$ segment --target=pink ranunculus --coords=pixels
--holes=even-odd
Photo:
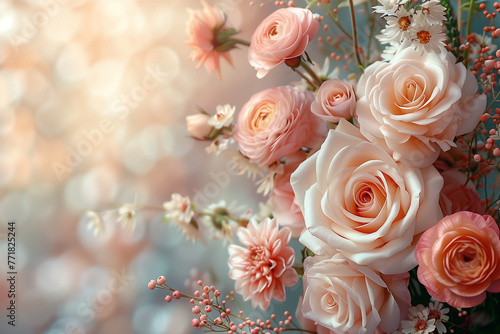
[[[236,233],[240,241],[246,248],[235,245],[228,245],[230,270],[228,275],[236,281],[235,290],[243,296],[244,300],[251,300],[254,308],[258,305],[265,311],[273,298],[279,301],[285,301],[285,288],[296,284],[298,280],[298,275],[292,267],[295,257],[294,249],[288,245],[291,238],[291,232],[289,228],[280,229],[275,219],[267,218],[259,223],[251,221],[246,228],[240,227]]]
[[[396,160],[415,167],[426,167],[435,162],[441,150],[446,151],[455,145],[453,141],[455,136],[464,134],[476,126],[486,105],[486,95],[477,95],[477,84],[474,76],[470,74],[461,62],[457,63],[455,57],[449,52],[438,53],[432,52],[416,53],[410,47],[402,50],[389,62],[376,62],[366,68],[360,79],[356,89],[358,100],[356,111],[362,134],[372,142],[383,144],[388,146]]]
[[[303,216],[290,183],[290,176],[305,159],[308,156],[303,152],[298,152],[291,158],[294,160],[288,163],[284,166],[284,172],[275,176],[273,184],[273,188],[270,194],[270,205],[272,209],[273,215],[276,219],[279,225],[289,227],[292,232],[292,237],[297,238],[300,236],[305,229],[305,225]],[[290,159],[287,156],[287,163]]]
[[[461,211],[468,211],[484,215],[485,211],[484,201],[482,201],[476,188],[473,182],[469,182],[465,185],[467,178],[466,174],[454,169],[450,169],[441,173],[444,180],[444,185],[441,191],[440,196],[439,203],[444,215],[449,215]]]
[[[209,5],[202,0],[204,10],[190,11],[190,18],[187,27],[187,32],[190,38],[186,43],[194,48],[189,57],[193,60],[199,61],[197,68],[205,64],[206,69],[210,72],[217,71],[219,78],[221,77],[220,70],[220,58],[222,57],[232,64],[231,58],[228,50],[220,50],[216,44],[217,39],[217,35],[221,32],[231,29],[227,24],[225,14],[220,10]]]
[[[311,106],[311,111],[324,120],[333,123],[338,123],[341,118],[349,120],[354,116],[356,105],[356,98],[353,87],[352,85],[346,83],[339,79],[332,79],[323,82],[316,94],[316,99]]]
[[[186,116],[187,129],[191,136],[197,139],[206,139],[210,134],[213,128],[208,122],[210,116],[203,114],[198,114],[194,115]]]
[[[371,333],[380,332],[391,333],[398,329],[401,320],[406,318],[408,310],[411,305],[411,297],[408,289],[409,273],[394,275],[383,275],[370,268],[353,263],[340,254],[332,256],[317,256],[305,258],[304,267],[305,271],[303,278],[304,293],[301,308],[304,317],[314,321],[325,328],[324,332],[328,333],[330,329],[335,333]]]
[[[369,142],[360,134],[359,129],[342,118],[336,129],[330,131],[323,145],[318,152],[303,162],[291,176],[291,183],[303,213],[307,229],[298,240],[316,254],[333,253],[339,252],[356,263],[367,266],[385,274],[397,274],[409,271],[416,265],[414,250],[420,236],[426,230],[437,223],[443,217],[437,200],[444,180],[433,166],[421,169],[397,162],[379,145]]]
[[[305,51],[309,43],[314,37],[318,31],[319,25],[311,11],[307,9],[301,8],[290,7],[279,9],[266,18],[257,28],[252,37],[248,55],[250,64],[257,70],[257,77],[262,78],[273,68],[286,60],[296,58],[302,55]]]
[[[422,236],[416,248],[416,256],[419,266],[417,271],[418,279],[427,289],[430,295],[439,301],[445,302],[456,308],[471,307],[478,305],[486,299],[486,291],[495,292],[500,292],[500,248],[499,229],[494,219],[490,216],[484,216],[470,212],[462,211],[445,217],[435,226],[427,230]]]
[[[314,97],[313,93],[301,88],[290,86],[281,86],[268,89],[255,94],[251,98],[243,107],[239,114],[233,137],[237,142],[242,153],[249,158],[251,162],[258,163],[262,166],[267,166],[286,156],[293,154],[302,148],[314,142],[319,138],[324,138],[326,127],[320,119],[310,112],[310,107]]]

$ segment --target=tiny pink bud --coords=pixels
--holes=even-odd
[[[212,307],[210,305],[206,305],[205,307],[205,311],[208,313],[212,311]]]
[[[157,284],[160,285],[161,285],[165,284],[167,280],[166,279],[164,276],[159,276],[157,280]]]
[[[180,292],[176,290],[176,292],[175,290],[172,294],[172,297],[176,299],[180,299],[181,298],[181,294]]]
[[[200,310],[199,306],[193,306],[192,311],[194,314],[199,314],[201,310]]]
[[[172,297],[169,295],[168,294],[165,298],[166,303],[167,302],[171,302],[172,301]]]
[[[199,319],[195,318],[192,320],[192,323],[193,327],[197,328],[200,326],[200,322]]]
[[[197,283],[200,287],[203,283],[202,280],[198,280]]]
[[[152,280],[150,280],[148,284],[148,288],[151,290],[154,290],[156,286],[157,282],[156,284],[156,281]]]
[[[187,129],[191,136],[197,139],[204,139],[208,137],[212,131],[213,127],[208,123],[210,116],[203,114],[197,114],[195,115],[191,115],[186,117]]]

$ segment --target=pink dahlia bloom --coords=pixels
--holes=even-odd
[[[225,13],[213,7],[202,1],[204,9],[196,11],[190,11],[190,20],[188,21],[187,32],[190,38],[186,43],[194,48],[190,55],[190,59],[198,61],[197,69],[204,64],[208,72],[218,71],[217,72],[220,79],[220,58],[222,57],[232,64],[228,48],[221,48],[223,45],[218,45],[217,36],[219,33],[231,29],[226,23]]]
[[[493,292],[500,292],[500,250],[499,227],[491,216],[484,216],[466,211],[462,211],[445,217],[435,226],[427,230],[422,236],[417,245],[415,255],[419,265],[417,273],[419,281],[426,287],[429,294],[438,301],[445,302],[456,308],[471,307],[478,305],[486,299],[486,291]]]
[[[276,220],[267,218],[260,223],[254,221],[250,222],[246,228],[238,228],[237,235],[240,241],[246,248],[231,244],[228,248],[230,254],[229,261],[230,270],[229,276],[236,281],[235,290],[243,296],[244,300],[251,300],[254,308],[258,305],[265,311],[273,298],[279,301],[285,301],[285,287],[292,286],[298,282],[298,275],[292,267],[295,257],[293,248],[287,245],[291,238],[291,230],[285,227],[280,230]]]

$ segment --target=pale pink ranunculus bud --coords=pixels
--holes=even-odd
[[[280,86],[264,90],[255,94],[251,98],[242,108],[239,114],[233,137],[237,141],[240,151],[254,163],[258,163],[262,166],[267,166],[286,156],[292,155],[303,147],[315,148],[318,138],[324,138],[326,130],[324,122],[310,111],[311,104],[314,99],[314,93],[298,87],[288,86]]]
[[[237,231],[238,240],[246,247],[231,245],[227,248],[230,256],[228,261],[230,267],[229,276],[236,281],[235,291],[241,294],[245,300],[251,300],[254,308],[258,305],[265,311],[273,298],[279,301],[285,301],[285,288],[297,284],[298,276],[293,266],[295,258],[294,249],[288,245],[291,239],[291,230],[286,227],[280,229],[275,219],[266,218],[260,224],[253,220],[245,227],[240,227]]]
[[[491,216],[478,214],[466,211],[461,211],[445,217],[436,225],[427,230],[422,236],[416,247],[415,255],[419,266],[417,271],[418,279],[426,288],[430,295],[438,301],[445,302],[456,308],[468,308],[481,304],[486,298],[486,291],[496,293],[500,292],[500,250],[499,227]]]
[[[195,115],[191,115],[186,117],[187,129],[192,136],[197,139],[206,139],[210,134],[213,128],[208,122],[210,118],[210,116],[203,114],[197,114]]]
[[[290,7],[279,9],[263,20],[254,33],[252,37],[248,55],[250,64],[257,70],[257,77],[262,78],[274,67],[289,59],[300,57],[305,51],[309,43],[314,37],[318,31],[319,25],[313,14],[309,9]]]
[[[349,120],[354,116],[356,105],[356,98],[353,87],[352,85],[346,83],[339,79],[332,79],[323,82],[316,94],[316,101],[313,102],[311,106],[311,111],[316,115],[326,121],[333,123],[338,123],[343,118]]]

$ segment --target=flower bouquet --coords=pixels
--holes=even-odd
[[[226,14],[218,8],[202,1],[203,8],[192,11],[187,31],[193,59],[223,80],[221,61],[230,63],[235,49],[247,48],[248,59],[258,78],[270,75],[276,67],[288,67],[297,74],[297,81],[283,86],[265,88],[249,97],[247,103],[237,108],[225,100],[212,112],[202,110],[187,118],[187,129],[193,138],[206,144],[206,152],[227,158],[236,173],[257,179],[254,192],[265,199],[258,212],[240,211],[223,201],[202,207],[190,198],[175,193],[163,206],[165,221],[178,225],[186,237],[196,242],[219,238],[229,243],[229,277],[235,280],[235,292],[225,293],[199,279],[196,291],[180,292],[162,276],[149,282],[148,288],[167,290],[166,302],[186,297],[191,304],[194,327],[228,334],[297,332],[302,333],[473,333],[499,331],[500,253],[499,222],[499,122],[500,116],[498,82],[500,55],[495,42],[500,32],[494,25],[500,4],[488,1],[414,0],[274,1],[276,9],[256,27],[250,41],[241,40]],[[268,319],[253,319],[233,304],[238,293],[255,308],[266,310],[273,301],[286,301],[286,287],[302,284],[300,300],[282,316],[271,313]],[[119,218],[132,223],[139,206],[130,203],[118,209]],[[297,248],[290,244],[292,238],[301,242]]]

